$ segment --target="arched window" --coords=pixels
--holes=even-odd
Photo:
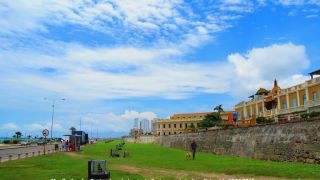
[[[305,104],[306,100],[306,94],[304,94],[303,97],[303,104]]]
[[[317,94],[318,93],[314,92],[312,94],[312,99],[313,101],[317,100]]]
[[[286,100],[282,100],[282,109],[286,109],[287,107]]]
[[[292,99],[292,107],[296,107],[297,106],[296,99],[294,96]]]

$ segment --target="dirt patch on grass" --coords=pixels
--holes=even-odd
[[[66,154],[72,157],[77,158],[84,158],[84,156],[80,154],[71,152],[67,152]]]
[[[197,180],[210,179],[212,180],[217,179],[217,180],[222,179],[251,179],[249,178],[256,180],[279,180],[284,178],[270,177],[255,176],[249,175],[229,175],[216,173],[198,172],[194,171],[176,170],[172,169],[156,168],[146,168],[138,167],[130,165],[115,165],[111,167],[113,168],[122,171],[135,174],[138,174],[151,179],[168,177],[176,179],[182,179],[184,178]]]

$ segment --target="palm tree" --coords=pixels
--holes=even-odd
[[[22,135],[23,134],[19,131],[15,132],[14,138],[15,137],[17,139],[19,139]]]
[[[221,120],[221,112],[223,112],[224,111],[222,107],[222,104],[219,105],[214,108],[214,111],[217,111],[218,119],[220,122]]]
[[[76,128],[72,126],[72,128],[71,126],[69,130],[71,131],[71,135],[73,131],[76,131]]]

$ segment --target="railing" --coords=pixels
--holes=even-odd
[[[236,109],[238,107],[242,107],[245,103],[246,102],[241,102],[235,105]]]
[[[61,147],[57,148],[59,149],[51,148],[46,149],[46,152],[42,151],[44,150],[33,150],[25,152],[21,152],[17,153],[14,152],[3,155],[0,156],[0,163],[13,160],[17,160],[29,157],[33,157],[43,155],[52,153],[57,152],[61,152],[62,150],[62,149]],[[6,149],[1,149],[4,150],[8,150]]]
[[[314,101],[312,100],[310,100],[306,102],[305,101],[305,106],[310,107],[316,106],[320,105],[320,99]]]
[[[307,110],[307,107],[303,106],[301,106],[299,107],[292,108],[286,109],[281,109],[278,111],[280,115],[281,114],[288,114],[296,112],[305,111]]]

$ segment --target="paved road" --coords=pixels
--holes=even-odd
[[[44,149],[43,145],[30,145],[30,146],[23,147],[25,146],[16,147],[4,148],[2,147],[0,150],[0,162],[4,162],[10,160],[23,159],[21,158],[36,156],[45,154],[44,153]],[[46,147],[46,154],[55,152],[55,145],[53,144],[47,144]],[[61,148],[61,145],[59,143],[59,147],[58,152]]]

